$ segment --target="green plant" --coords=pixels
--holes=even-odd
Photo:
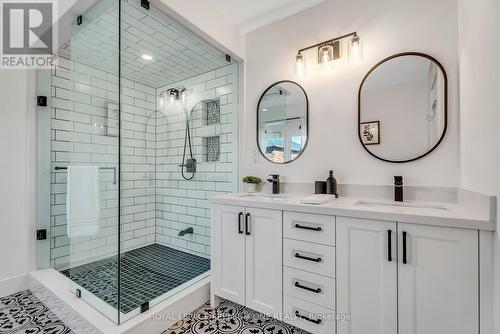
[[[247,176],[243,178],[243,183],[254,184],[260,184],[262,182],[261,178],[254,176]]]

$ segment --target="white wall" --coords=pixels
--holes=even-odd
[[[32,175],[34,168],[34,146],[33,142],[35,135],[33,128],[35,115],[34,110],[34,97],[31,88],[35,84],[33,74],[27,71],[0,70],[0,132],[0,234],[0,280],[23,274],[34,267],[34,229],[33,225],[34,205],[33,199],[34,187]]]
[[[393,85],[388,87],[381,87],[377,89],[369,90],[363,92],[362,103],[366,112],[361,113],[361,122],[380,121],[380,145],[369,145],[368,149],[376,155],[392,160],[406,160],[411,159],[418,155],[424,154],[429,149],[428,144],[428,129],[431,124],[427,121],[428,111],[428,90],[426,82],[413,82]]]
[[[458,0],[432,0],[410,1],[383,0],[375,1],[351,0],[329,0],[323,4],[251,32],[246,37],[246,80],[245,95],[244,140],[241,167],[242,174],[254,174],[265,176],[271,172],[283,175],[283,181],[304,182],[326,179],[329,169],[333,169],[340,183],[388,184],[393,182],[392,175],[403,174],[408,185],[458,186],[459,180],[459,159],[457,61],[458,37],[457,33],[458,17]],[[357,134],[357,93],[359,85],[365,74],[375,63],[389,55],[404,51],[420,51],[436,57],[446,68],[450,86],[450,126],[444,142],[434,153],[422,160],[405,164],[389,164],[375,159],[366,153],[359,142]],[[261,156],[258,163],[254,163],[256,146],[255,111],[260,95],[273,82],[284,79],[293,79],[293,64],[297,49],[350,32],[357,30],[363,41],[364,59],[360,64],[340,64],[330,73],[317,72],[302,79],[295,78],[305,89],[308,94],[310,103],[310,139],[304,154],[293,163],[281,166],[265,161]]]
[[[496,0],[460,0],[460,67],[461,143],[461,178],[463,187],[476,191],[491,194],[500,197],[500,176],[498,175],[500,163],[500,96],[498,92],[500,85],[500,46],[498,42],[498,35],[500,31],[500,2]],[[500,333],[500,230],[495,233],[494,253],[495,287],[495,333]]]

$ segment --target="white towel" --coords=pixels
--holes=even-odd
[[[95,166],[69,166],[67,172],[67,198],[66,202],[67,222],[67,233],[69,238],[88,236],[92,236],[98,234],[99,230],[100,205],[99,202],[99,168]]]
[[[335,200],[335,195],[323,194],[315,194],[301,199],[300,202],[304,204],[308,204],[319,205],[327,203],[332,201]]]

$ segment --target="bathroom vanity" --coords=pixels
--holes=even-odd
[[[481,297],[490,295],[491,261],[490,257],[492,234],[495,226],[492,212],[494,208],[493,201],[486,196],[472,205],[462,203],[399,203],[382,200],[363,200],[359,198],[341,198],[323,205],[302,205],[300,197],[254,194],[229,194],[211,199],[212,211],[212,303],[217,303],[219,296],[268,315],[282,316],[282,320],[312,333],[393,334],[399,333],[410,334],[470,334],[479,333],[482,326],[487,326],[489,305],[483,305],[490,299]]]

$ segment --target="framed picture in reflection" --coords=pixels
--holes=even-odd
[[[379,145],[380,143],[380,121],[372,121],[368,122],[364,122],[360,123],[360,136],[364,145]]]

